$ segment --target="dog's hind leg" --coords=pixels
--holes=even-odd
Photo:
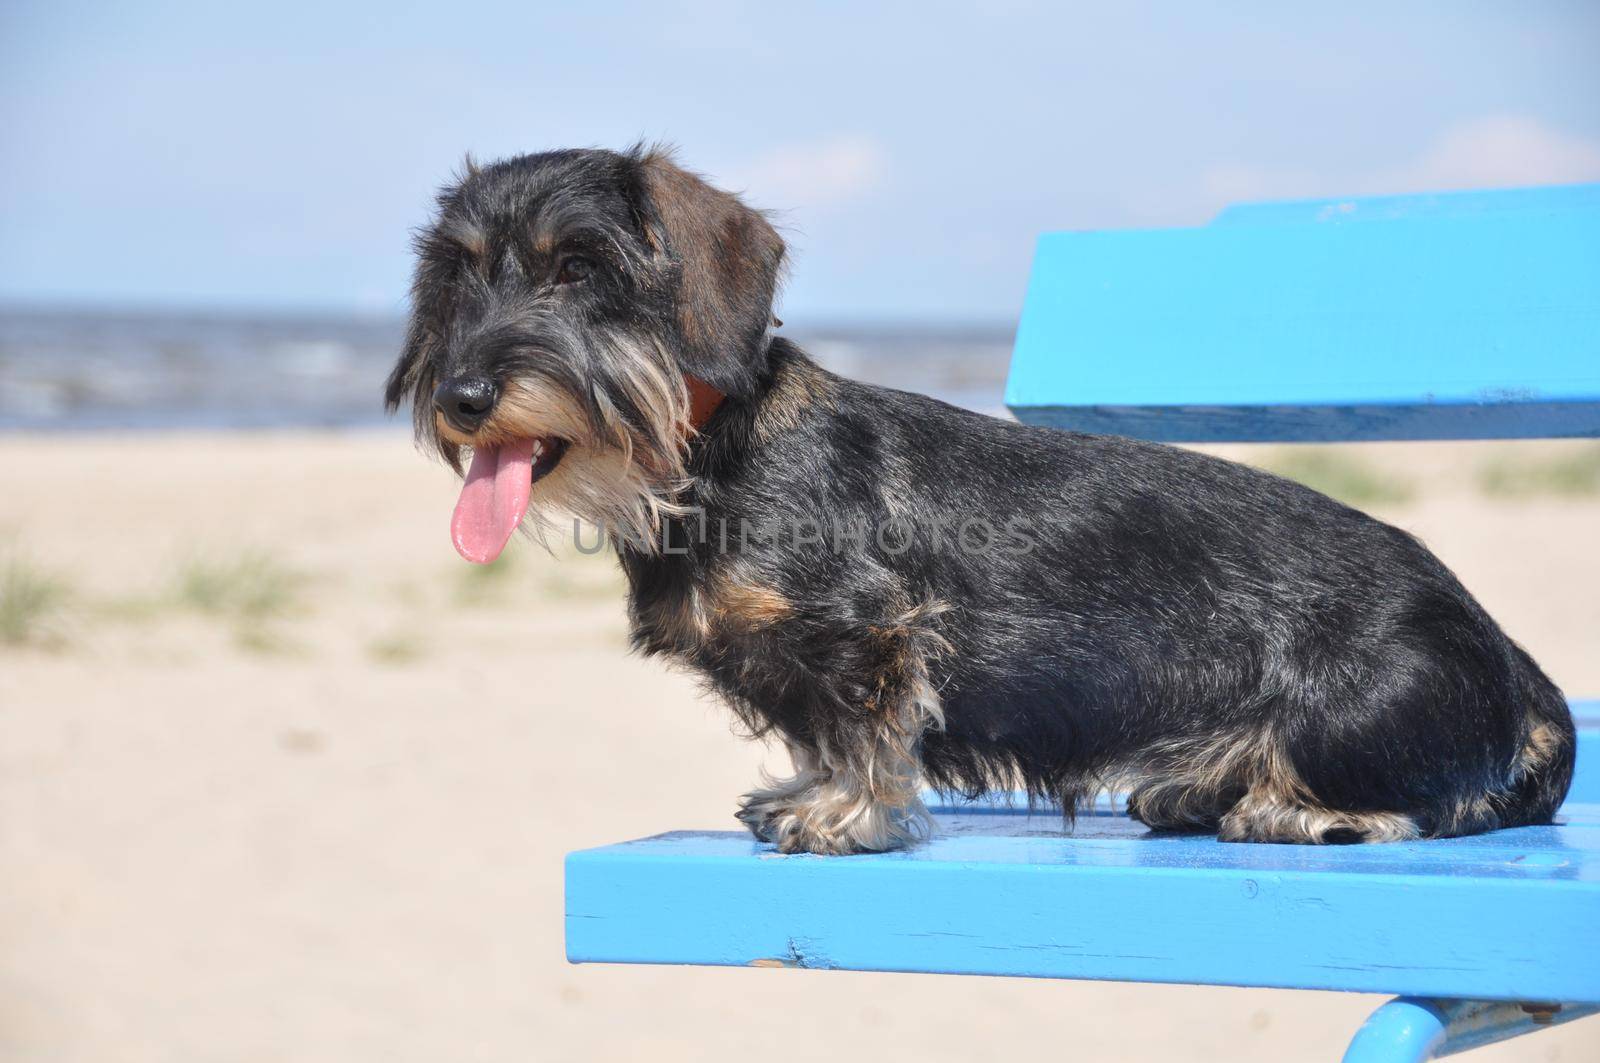
[[[1226,813],[1237,804],[1248,788],[1250,775],[1261,760],[1263,744],[1256,735],[1234,735],[1202,741],[1172,741],[1146,751],[1135,763],[1107,773],[1103,786],[1112,792],[1127,790],[1126,808],[1129,816],[1157,831],[1216,831]]]
[[[1414,818],[1400,813],[1381,811],[1349,811],[1330,808],[1311,792],[1269,727],[1253,733],[1201,742],[1176,742],[1148,753],[1138,770],[1121,774],[1130,784],[1128,814],[1156,830],[1215,830],[1220,840],[1314,844],[1397,841],[1418,838],[1423,832]]]
[[[1406,841],[1420,838],[1424,833],[1414,817],[1399,812],[1375,810],[1344,810],[1332,808],[1317,798],[1300,775],[1285,747],[1269,730],[1262,733],[1240,777],[1245,792],[1222,817],[1218,830],[1219,840],[1227,842],[1270,842],[1300,844],[1327,844]]]
[[[1217,831],[1223,815],[1234,805],[1237,796],[1171,779],[1150,780],[1136,787],[1127,797],[1126,810],[1128,815],[1156,831]]]

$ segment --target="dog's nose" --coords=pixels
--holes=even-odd
[[[475,431],[487,419],[499,396],[499,388],[491,377],[479,375],[462,375],[446,379],[434,392],[433,403],[436,409],[453,427],[465,432]]]

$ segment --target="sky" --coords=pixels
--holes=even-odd
[[[405,307],[411,231],[426,221],[434,192],[470,153],[481,159],[564,146],[623,147],[641,138],[675,143],[682,162],[774,214],[793,254],[782,316],[807,322],[1008,323],[1019,310],[1035,238],[1042,230],[1200,225],[1229,201],[1600,181],[1600,3],[1034,3],[470,3],[80,3],[0,2],[0,303],[401,314]]]

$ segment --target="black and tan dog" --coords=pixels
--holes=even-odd
[[[776,734],[792,754],[796,775],[746,795],[739,818],[785,851],[846,853],[904,845],[928,829],[922,784],[968,792],[1015,786],[1071,809],[1103,789],[1127,793],[1130,812],[1152,828],[1216,830],[1223,839],[1292,842],[1377,841],[1454,835],[1550,820],[1574,766],[1573,722],[1558,690],[1427,550],[1410,536],[1286,480],[1177,448],[1022,426],[834,376],[770,330],[785,246],[764,217],[652,151],[577,150],[519,157],[469,171],[441,194],[437,218],[419,237],[413,321],[386,394],[391,408],[410,397],[419,434],[460,470],[463,447],[473,456],[452,528],[458,549],[471,561],[493,560],[519,525],[563,510],[608,528],[629,581],[634,645],[697,669],[755,732]]]

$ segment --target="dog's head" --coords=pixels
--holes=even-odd
[[[489,561],[498,555],[525,515],[561,509],[646,542],[683,482],[691,424],[690,387],[743,398],[754,394],[766,376],[767,335],[784,255],[783,242],[761,214],[677,166],[661,151],[570,150],[523,156],[468,170],[439,195],[437,217],[418,236],[411,319],[404,349],[386,385],[390,410],[410,397],[418,434],[461,472],[463,447],[473,458],[451,530],[457,547],[470,561]]]

